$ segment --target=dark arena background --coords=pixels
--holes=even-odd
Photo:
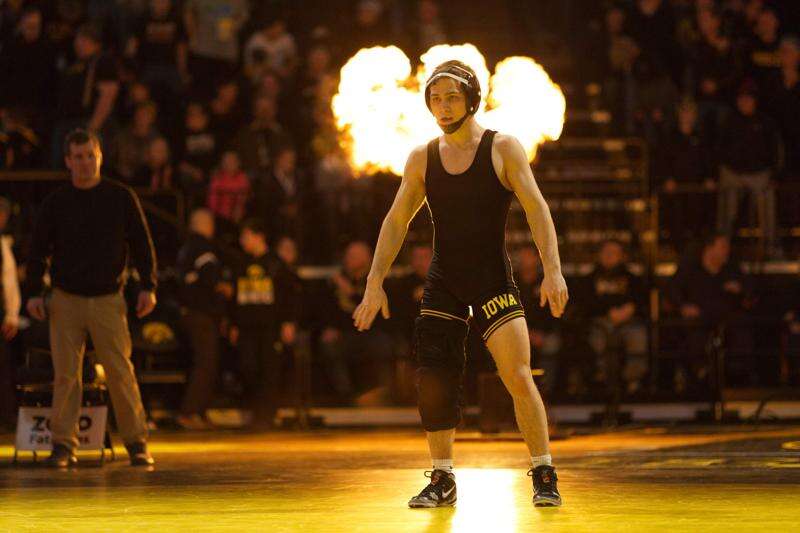
[[[0,0],[0,214],[3,322],[0,343],[0,530],[5,531],[546,531],[797,531],[800,524],[800,15],[792,0],[498,0]],[[454,445],[459,498],[456,507],[408,509],[431,464],[416,405],[414,324],[431,255],[432,227],[427,207],[418,211],[385,284],[392,315],[359,334],[350,317],[361,299],[381,223],[394,197],[408,152],[440,133],[425,106],[419,83],[436,63],[462,54],[484,83],[479,123],[520,137],[552,214],[571,300],[560,320],[538,305],[541,265],[523,209],[513,201],[507,224],[507,246],[527,316],[534,378],[545,402],[563,507],[533,508],[526,447],[515,424],[513,404],[479,335],[469,329],[462,420]],[[48,212],[44,198],[70,183],[64,156],[64,139],[74,128],[86,128],[100,138],[103,178],[131,186],[139,199],[157,256],[157,307],[143,318],[136,312],[150,283],[132,239],[123,281],[134,370],[145,411],[154,466],[131,467],[109,389],[119,374],[90,340],[72,383],[80,398],[78,466],[54,468],[49,464],[54,375],[52,342],[65,336],[51,317],[59,292],[38,280],[34,230]],[[52,220],[45,233],[114,242],[117,208],[95,205],[71,218]],[[104,273],[87,245],[44,251],[80,264],[87,287]],[[43,293],[50,313],[39,321],[30,312]],[[265,304],[266,312],[248,312],[247,304]]]

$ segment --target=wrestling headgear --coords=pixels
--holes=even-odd
[[[472,68],[460,61],[456,60],[450,60],[437,66],[427,81],[425,87],[425,98],[426,104],[429,110],[431,109],[430,102],[430,88],[434,82],[443,77],[448,77],[460,83],[466,96],[467,112],[461,119],[456,122],[440,127],[447,133],[452,133],[456,131],[470,115],[474,115],[478,110],[481,100],[481,91],[480,84],[476,75]]]

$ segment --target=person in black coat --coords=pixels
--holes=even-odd
[[[184,429],[207,429],[209,425],[205,418],[205,412],[213,397],[218,373],[220,353],[220,331],[225,309],[222,276],[223,266],[213,240],[215,229],[213,214],[206,209],[196,209],[190,217],[190,235],[178,253],[176,268],[180,277],[179,299],[182,309],[182,325],[189,338],[192,349],[193,366],[177,420]]]

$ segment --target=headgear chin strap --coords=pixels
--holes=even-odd
[[[440,128],[447,134],[451,134],[457,131],[461,126],[472,114],[467,111],[462,118],[455,122],[443,125],[439,124]]]

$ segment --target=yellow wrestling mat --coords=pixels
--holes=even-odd
[[[800,427],[752,429],[743,426],[738,428],[710,428],[686,430],[645,429],[575,437],[552,443],[560,480],[559,485],[565,504],[562,508],[537,509],[532,506],[530,478],[526,477],[526,450],[522,442],[470,439],[456,443],[456,470],[459,499],[455,508],[409,510],[405,503],[428,482],[421,473],[429,466],[422,433],[362,431],[252,434],[222,432],[157,434],[150,445],[158,465],[152,471],[130,468],[120,447],[117,460],[100,467],[95,454],[81,455],[81,467],[70,471],[52,471],[31,464],[30,454],[23,454],[20,466],[11,465],[11,435],[0,438],[0,531],[111,531],[115,532],[208,531],[418,532],[617,531],[800,531]]]

